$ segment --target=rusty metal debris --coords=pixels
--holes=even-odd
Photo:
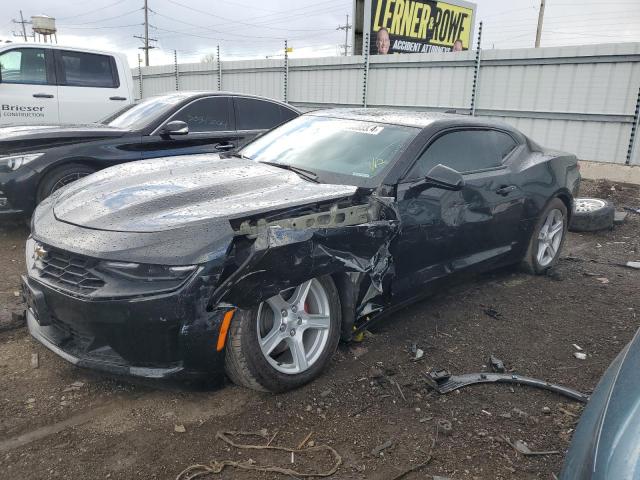
[[[589,396],[576,390],[566,387],[541,380],[514,374],[486,373],[473,373],[453,376],[447,370],[433,370],[426,374],[426,380],[429,385],[440,394],[445,394],[473,384],[488,383],[512,383],[544,389],[563,395],[576,401],[585,403],[589,400]]]

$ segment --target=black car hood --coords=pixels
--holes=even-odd
[[[352,196],[356,191],[356,186],[318,184],[307,181],[290,171],[237,157],[221,158],[217,155],[208,154],[139,161],[109,168],[73,183],[53,198],[54,215],[58,220],[90,229],[129,232],[154,232],[170,230],[198,223],[212,223],[241,218],[289,207]]]
[[[88,125],[20,125],[0,127],[0,155],[35,150],[47,147],[103,138],[121,137],[130,131],[99,124],[90,124]]]

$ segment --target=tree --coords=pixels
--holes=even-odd
[[[208,53],[201,58],[201,63],[214,63],[216,60],[216,55],[212,53]]]

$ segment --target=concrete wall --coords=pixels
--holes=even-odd
[[[576,153],[582,160],[621,164],[640,165],[640,142],[629,162],[627,156],[640,85],[640,42],[532,49],[486,50],[481,52],[476,98],[476,114],[511,123],[542,145]],[[476,58],[476,52],[376,56],[370,57],[368,65],[364,56],[289,59],[286,79],[287,99],[291,104],[306,108],[364,105],[433,110],[455,109],[460,113],[470,113]],[[255,94],[283,100],[285,93],[285,69],[283,59],[221,62],[222,90]],[[178,64],[178,89],[183,90],[218,90],[218,63]],[[174,65],[142,68],[142,97],[176,90],[176,69]],[[137,67],[133,71],[137,95],[140,81]]]

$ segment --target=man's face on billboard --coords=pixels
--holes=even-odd
[[[376,43],[378,54],[388,54],[390,46],[390,40],[389,35],[386,29],[381,29],[377,32]]]
[[[456,41],[453,45],[452,51],[457,52],[462,51],[463,49],[462,41],[458,40],[456,40]]]

